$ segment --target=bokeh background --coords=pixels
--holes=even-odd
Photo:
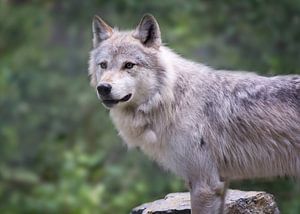
[[[105,109],[100,104],[93,89],[89,85],[87,70],[88,53],[91,48],[91,21],[94,14],[98,14],[110,24],[118,26],[122,29],[129,29],[135,27],[143,14],[147,12],[155,15],[160,24],[163,41],[181,55],[217,68],[256,71],[264,75],[300,73],[300,0],[280,0],[276,1],[264,0],[225,1],[219,0],[169,0],[138,1],[132,0],[97,1],[65,0],[0,0],[0,213],[74,213],[82,214],[99,213],[103,214],[116,213],[126,213],[139,204],[159,198],[170,192],[186,190],[182,181],[158,168],[156,164],[136,150],[129,151],[118,137]],[[283,213],[300,214],[300,184],[290,179],[282,178],[271,181],[267,180],[235,182],[230,187],[246,190],[265,190],[275,195]]]

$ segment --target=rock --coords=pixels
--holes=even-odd
[[[248,191],[232,190],[228,190],[227,193],[225,203],[225,213],[230,214],[279,214],[280,212],[274,199],[273,195],[263,192]],[[153,202],[143,204],[137,207],[132,210],[131,214],[190,214],[190,197],[189,193],[172,193],[167,195],[164,199],[157,200]]]

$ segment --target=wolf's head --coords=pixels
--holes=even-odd
[[[165,74],[165,64],[161,62],[160,57],[161,38],[158,24],[153,15],[145,14],[134,31],[119,31],[112,28],[96,15],[93,20],[93,49],[90,54],[89,71],[91,78],[91,84],[96,90],[99,98],[107,108],[130,106],[139,106],[149,101],[159,93]]]

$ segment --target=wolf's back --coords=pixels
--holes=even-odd
[[[211,140],[215,154],[222,166],[224,172],[236,174],[237,178],[258,177],[264,177],[289,174],[300,175],[300,75],[288,76],[264,77],[253,75],[248,77],[238,77],[232,76],[220,85],[221,90],[217,91],[215,97],[212,102],[207,104],[205,111],[208,121],[208,127],[205,133],[209,133],[207,137]]]

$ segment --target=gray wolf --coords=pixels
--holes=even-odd
[[[129,147],[139,147],[145,153],[165,168],[182,177],[188,184],[191,196],[192,214],[222,213],[227,184],[230,180],[280,176],[300,176],[300,75],[294,75],[267,77],[257,75],[252,73],[215,70],[207,66],[184,59],[162,44],[159,25],[152,15],[146,14],[135,29],[131,31],[121,31],[112,28],[96,15],[93,20],[93,48],[90,54],[89,71],[91,82],[104,106],[108,109],[113,122],[117,128],[121,137]]]

